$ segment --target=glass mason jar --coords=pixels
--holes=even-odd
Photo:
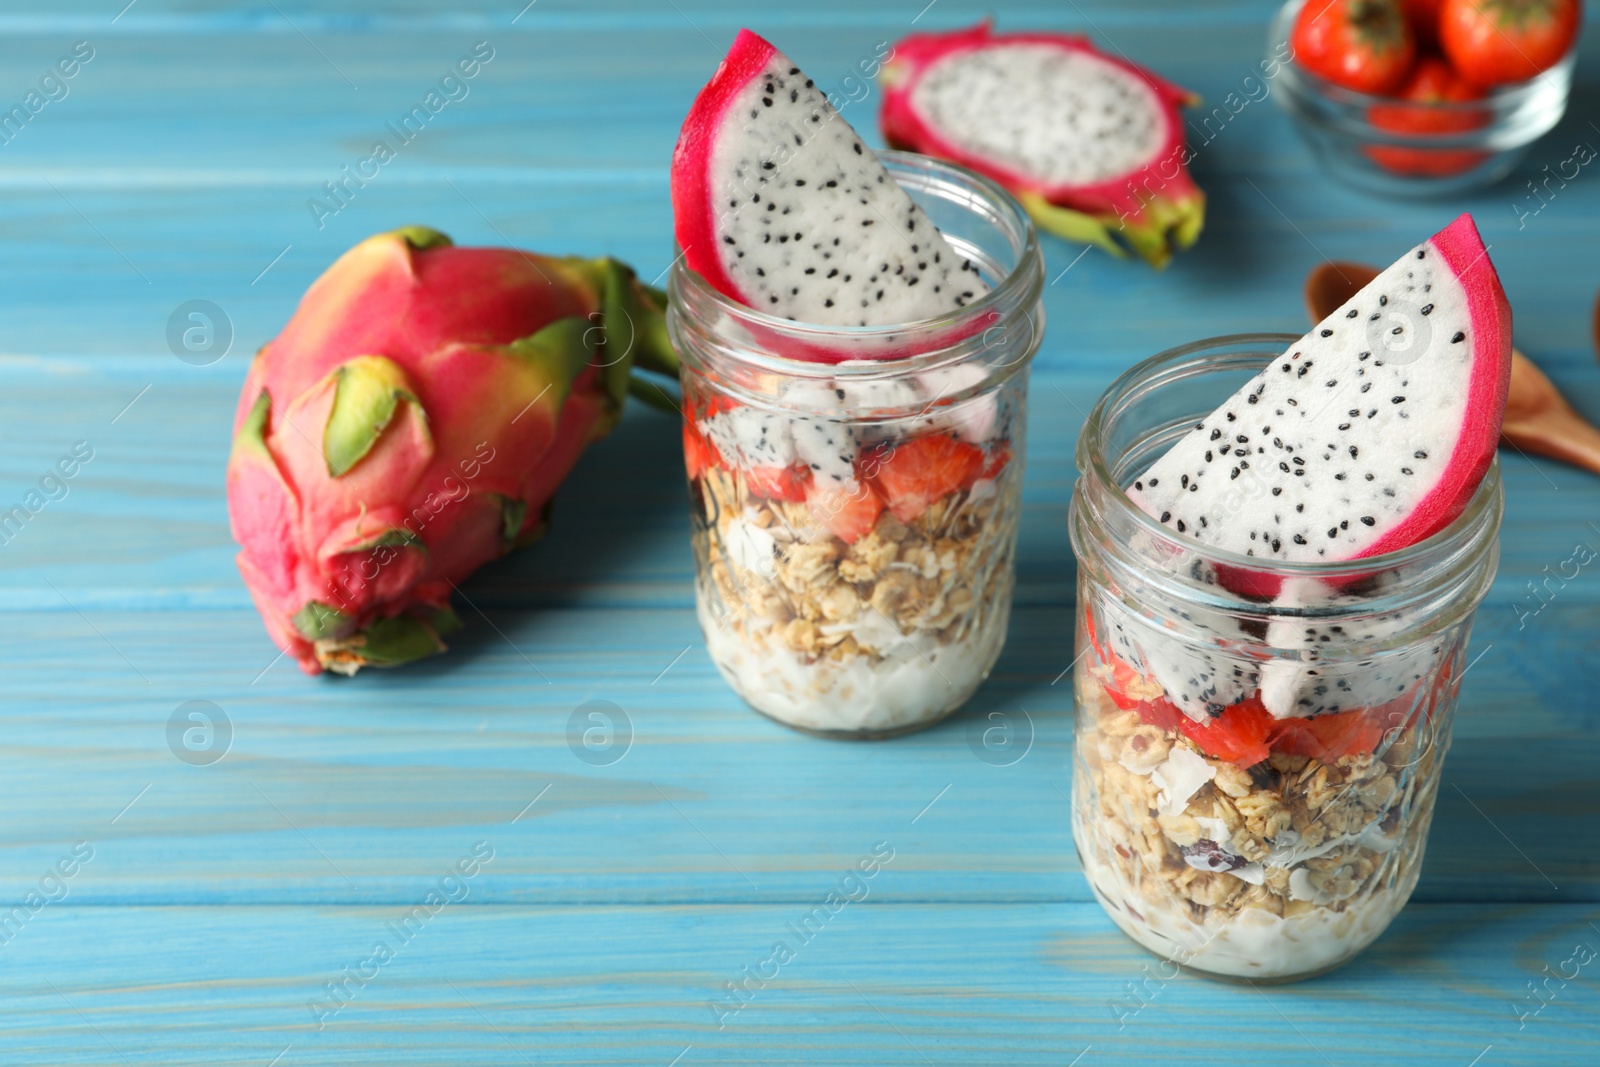
[[[669,330],[681,357],[685,453],[689,480],[698,613],[709,653],[728,683],[759,712],[799,729],[830,736],[880,738],[926,726],[960,707],[986,678],[1004,644],[1013,582],[1029,364],[1042,336],[1042,260],[1032,222],[1004,190],[963,168],[912,155],[886,152],[879,158],[992,289],[952,318],[884,327],[823,327],[773,317],[732,301],[680,264],[670,276]]]
[[[1417,881],[1455,707],[1472,619],[1497,567],[1502,497],[1498,465],[1493,464],[1464,513],[1447,529],[1408,549],[1341,564],[1268,562],[1211,548],[1163,527],[1129,501],[1122,487],[1297,338],[1290,335],[1243,335],[1198,342],[1141,362],[1114,382],[1090,414],[1077,444],[1078,479],[1068,520],[1079,567],[1075,687],[1077,714],[1072,810],[1074,835],[1085,876],[1114,922],[1142,947],[1198,973],[1254,980],[1295,981],[1339,966],[1377,938],[1402,907]],[[1228,589],[1229,568],[1251,572],[1250,588],[1282,583],[1274,598],[1242,596]],[[1262,489],[1242,484],[1235,503],[1243,522]]]

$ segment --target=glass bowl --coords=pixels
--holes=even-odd
[[[1288,41],[1304,0],[1288,0],[1274,19],[1268,41],[1269,62],[1281,65],[1279,98],[1322,169],[1352,187],[1385,196],[1436,197],[1490,185],[1508,176],[1536,139],[1550,131],[1565,113],[1571,85],[1576,44],[1560,62],[1530,80],[1492,90],[1482,100],[1469,103],[1405,103],[1336,86],[1294,61]],[[1397,126],[1430,127],[1437,132],[1410,132]]]

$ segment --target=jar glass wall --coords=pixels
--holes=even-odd
[[[1493,465],[1466,511],[1450,527],[1408,550],[1341,564],[1276,564],[1211,548],[1171,532],[1133,505],[1121,488],[1297,338],[1254,334],[1206,341],[1158,355],[1119,378],[1095,407],[1080,437],[1070,527],[1079,564],[1073,829],[1085,876],[1113,920],[1139,944],[1187,968],[1217,976],[1277,981],[1309,977],[1347,961],[1378,937],[1405,903],[1418,877],[1475,611],[1494,574],[1502,503],[1498,467]],[[1243,485],[1236,503],[1239,522],[1262,503]],[[1229,587],[1279,590],[1271,599],[1232,592]]]
[[[697,607],[709,654],[731,686],[756,709],[793,727],[833,736],[880,737],[924,726],[959,708],[987,676],[1004,642],[1010,605],[1022,469],[1028,366],[1042,335],[1042,262],[1031,220],[1003,190],[965,169],[916,156],[883,153],[887,168],[992,289],[951,318],[886,327],[834,328],[789,322],[734,303],[681,265],[670,278],[669,328],[682,358],[684,434],[693,523]]]

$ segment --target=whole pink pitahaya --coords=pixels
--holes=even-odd
[[[1083,37],[1047,32],[993,34],[987,22],[963,31],[914,34],[896,43],[879,76],[885,89],[881,117],[885,139],[894,147],[946,158],[978,170],[1011,189],[1041,227],[1066,238],[1096,244],[1120,256],[1130,249],[1155,267],[1165,266],[1174,250],[1192,246],[1203,227],[1204,197],[1187,172],[1190,153],[1178,107],[1197,103],[1197,97],[1123,58],[1104,54]]]
[[[441,637],[461,625],[450,607],[451,589],[477,567],[538,536],[548,501],[588,443],[607,433],[619,416],[633,363],[674,375],[676,363],[662,321],[663,298],[615,260],[546,257],[511,249],[455,247],[439,232],[416,227],[370,237],[342,255],[310,288],[281,334],[259,351],[240,398],[227,477],[230,516],[242,575],[274,641],[309,673],[396,665],[442,650]]]

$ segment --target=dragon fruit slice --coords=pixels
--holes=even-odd
[[[977,392],[988,380],[988,370],[971,364],[957,364],[920,373],[917,377],[924,409],[928,413],[916,420],[915,426],[933,432],[947,431],[955,439],[980,446],[992,439],[1000,416],[999,395],[992,391]],[[962,396],[970,391],[977,395]]]
[[[1304,562],[1354,560],[1406,547],[1436,533],[1459,515],[1479,486],[1498,439],[1510,370],[1510,310],[1471,218],[1465,215],[1398,261],[1207,417],[1132,484],[1129,498],[1163,524],[1202,543],[1248,556]],[[1411,622],[1390,612],[1326,623],[1293,613],[1320,607],[1351,608],[1383,590],[1338,588],[1312,579],[1281,580],[1246,568],[1218,568],[1215,577],[1236,592],[1272,602],[1264,634],[1221,612],[1156,611],[1181,620],[1184,631],[1213,639],[1214,648],[1170,635],[1116,603],[1106,605],[1109,648],[1155,682],[1186,715],[1199,722],[1258,690],[1261,702],[1274,718],[1302,718],[1388,704],[1436,673],[1442,645],[1428,642],[1384,650]]]
[[[456,248],[444,234],[417,227],[371,237],[345,253],[312,285],[282,333],[259,351],[242,389],[227,476],[229,512],[241,573],[274,641],[309,673],[395,665],[442,650],[441,637],[460,625],[449,604],[452,588],[478,566],[534,539],[543,528],[546,505],[587,444],[608,432],[619,416],[633,364],[675,375],[677,362],[666,337],[661,296],[639,284],[630,269],[612,260],[557,259],[508,249]]]
[[[1128,496],[1164,525],[1206,544],[1247,556],[1301,562],[1353,560],[1407,547],[1443,529],[1463,511],[1491,462],[1500,432],[1510,373],[1511,310],[1470,215],[1463,217],[1406,254],[1211,413],[1135,481]],[[1218,578],[1237,591],[1270,598],[1278,593],[1278,579],[1249,570],[1227,571]]]
[[[1260,665],[1260,701],[1275,718],[1300,718],[1361,708],[1379,707],[1414,690],[1420,682],[1432,676],[1444,649],[1442,643],[1407,645],[1398,651],[1374,654],[1358,660],[1349,658],[1351,649],[1377,644],[1413,626],[1415,621],[1396,613],[1382,613],[1358,620],[1343,618],[1334,624],[1284,617],[1269,622],[1265,643],[1274,649],[1296,651],[1299,660],[1275,659]],[[1286,580],[1273,606],[1292,608],[1355,605],[1367,598],[1349,595],[1310,578]]]
[[[955,251],[801,69],[760,36],[743,29],[714,76],[700,93],[685,120],[674,155],[671,182],[677,240],[687,266],[728,297],[778,317],[818,325],[863,326],[917,322],[949,316],[988,291],[977,266]]]
[[[1258,663],[1242,656],[1233,657],[1185,639],[1134,616],[1110,599],[1102,604],[1109,630],[1110,649],[1121,659],[1158,683],[1168,699],[1193,721],[1204,722],[1256,691],[1261,683]],[[1192,611],[1180,613],[1185,631],[1238,643],[1242,649],[1250,640],[1233,619],[1221,613],[1200,614]]]
[[[738,457],[743,467],[785,467],[794,462],[796,456],[790,421],[786,416],[744,405],[727,408],[705,418],[700,423],[701,431],[724,457]]]
[[[1186,171],[1189,154],[1178,106],[1196,104],[1196,97],[1130,62],[1100,53],[1086,38],[1054,33],[992,34],[987,22],[963,31],[912,35],[899,43],[879,76],[885,88],[881,117],[885,138],[892,146],[950,159],[984,173],[1012,190],[1041,227],[1073,240],[1096,244],[1120,256],[1125,246],[1156,267],[1164,266],[1174,250],[1191,247],[1204,225],[1204,197]]]

